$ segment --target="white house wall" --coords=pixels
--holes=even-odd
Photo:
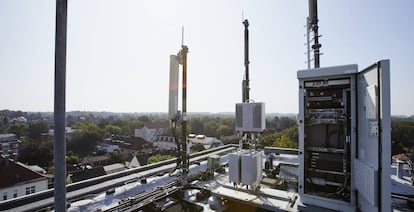
[[[13,187],[11,187],[0,189],[0,201],[4,201],[3,200],[5,193],[7,193],[7,200],[14,198],[14,194],[17,189],[17,197],[25,196],[26,194],[26,188],[29,188],[30,190],[30,187],[35,186],[35,192],[43,191],[44,190],[48,189],[48,181],[49,180],[45,179],[43,180],[42,180],[25,184],[17,185]]]

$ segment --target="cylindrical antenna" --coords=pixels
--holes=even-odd
[[[249,32],[248,28],[249,24],[247,19],[243,21],[244,29],[244,53],[245,59],[244,57],[245,73],[245,78],[243,81],[243,102],[245,102],[249,100],[250,99],[249,94],[249,89],[250,91],[249,84],[249,41]]]
[[[184,26],[182,26],[182,41],[181,46],[184,46]]]

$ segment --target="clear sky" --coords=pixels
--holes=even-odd
[[[237,102],[241,102],[241,85],[244,69],[242,10],[250,23],[250,60],[251,98],[258,102],[266,102],[266,112],[298,113],[298,83],[295,71],[306,68],[305,21],[308,14],[308,0],[262,0],[258,1],[236,0],[211,0],[205,1],[183,0],[68,0],[67,83],[67,111],[76,110],[123,112],[166,112],[168,108],[169,54],[177,54],[181,44],[181,26],[185,27],[184,43],[189,46],[188,65],[188,112],[233,112]],[[414,0],[387,1],[383,0],[320,0],[318,3],[322,49],[321,66],[331,66],[357,63],[361,69],[381,59],[391,59],[391,110],[393,115],[414,115],[414,71],[411,64],[414,60]],[[0,109],[32,111],[53,111],[55,20],[55,0],[0,0]]]

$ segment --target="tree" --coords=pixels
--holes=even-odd
[[[97,143],[101,139],[102,135],[101,136],[100,130],[96,125],[84,123],[78,123],[73,126],[75,130],[76,129],[72,136],[72,137],[67,143],[67,149],[81,156],[85,156],[92,153],[96,148]]]
[[[115,134],[116,135],[120,135],[122,130],[120,127],[109,124],[105,126],[104,130],[104,134],[107,135]]]
[[[125,156],[122,154],[118,152],[113,152],[109,154],[111,155],[111,161],[114,163],[123,163],[127,160],[126,156]]]
[[[284,130],[280,132],[274,133],[267,135],[264,136],[260,139],[259,144],[262,147],[269,146],[287,148],[293,148],[297,149],[298,147],[298,130],[297,126],[295,126]]]
[[[218,125],[216,121],[209,121],[208,123],[204,125],[204,131],[205,135],[213,137],[217,137],[217,133]]]
[[[7,133],[11,133],[15,134],[17,138],[22,138],[20,137],[24,136],[28,134],[28,126],[25,124],[13,124],[6,127],[5,132]]]
[[[150,164],[166,160],[174,158],[174,156],[168,155],[162,155],[158,154],[156,155],[150,156],[147,161],[147,164]]]
[[[204,125],[200,118],[192,118],[191,120],[190,118],[189,124],[191,124],[193,132],[192,130],[192,132],[196,134],[204,134]]]
[[[138,120],[144,123],[146,123],[150,122],[151,119],[147,116],[145,115],[138,117]]]
[[[80,159],[75,155],[70,155],[68,156],[67,156],[66,160],[67,164],[72,165],[78,164],[80,161]]]
[[[122,134],[125,135],[134,135],[135,129],[138,129],[143,127],[143,123],[139,120],[135,119],[129,119],[124,121],[124,126],[120,127],[122,128]]]
[[[40,138],[42,133],[48,133],[50,128],[48,123],[44,121],[38,121],[40,122],[35,122],[30,124],[28,128],[28,133],[30,138],[33,139],[38,139]]]
[[[233,134],[234,132],[234,130],[227,125],[220,125],[218,129],[217,130],[217,134],[220,136],[228,136]]]
[[[277,128],[275,128],[279,131],[283,131],[282,130],[298,125],[297,124],[296,120],[288,117],[282,117],[279,119],[279,123],[277,124]]]
[[[100,118],[97,125],[100,129],[104,129],[107,125],[111,124],[109,120],[105,118]]]
[[[19,161],[25,163],[38,165],[42,167],[48,167],[52,165],[53,157],[53,143],[52,139],[47,141],[43,141],[39,144],[38,142],[22,142],[19,149]]]

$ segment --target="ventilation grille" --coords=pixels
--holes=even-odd
[[[236,128],[242,128],[243,126],[243,105],[241,104],[236,104],[236,120],[235,122]]]
[[[355,185],[359,193],[369,202],[374,206],[376,206],[378,201],[377,194],[378,190],[376,185],[377,185],[378,176],[377,175],[377,171],[364,163],[357,159],[354,160],[355,180]]]
[[[255,104],[253,108],[253,128],[261,128],[262,126],[262,109],[261,105]]]

